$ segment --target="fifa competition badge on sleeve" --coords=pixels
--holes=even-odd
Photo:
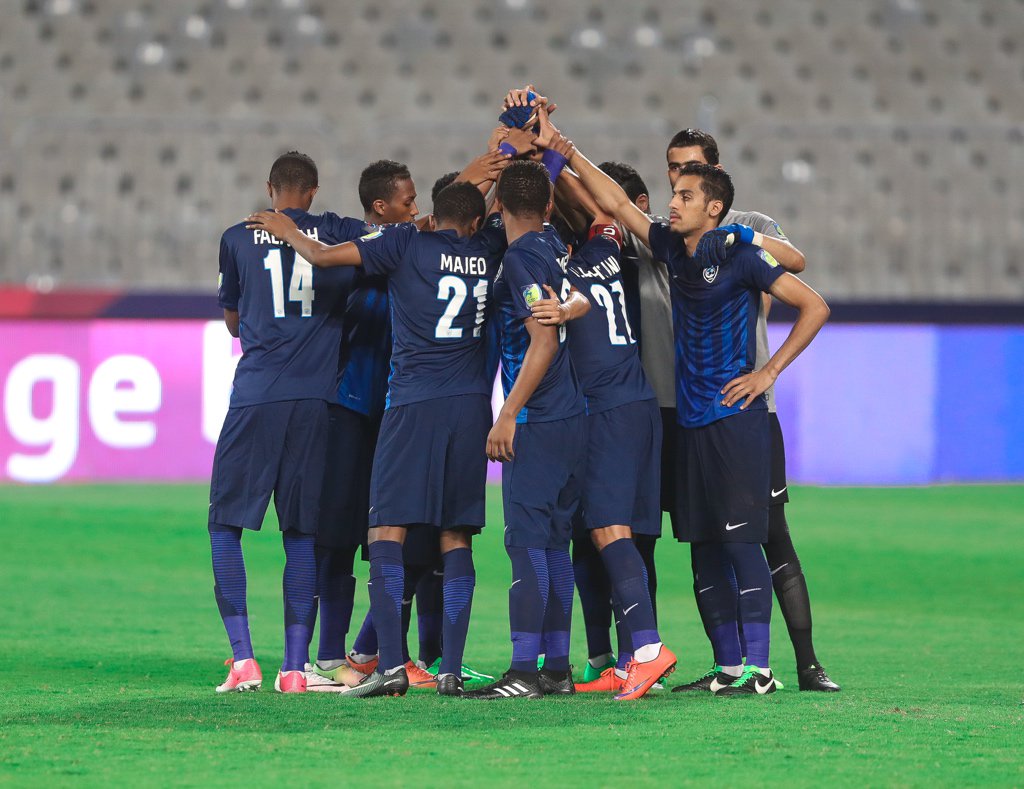
[[[534,283],[523,290],[523,297],[528,307],[531,306],[541,299],[541,290],[538,284]]]
[[[359,238],[360,241],[369,241],[382,236],[382,231],[379,227],[364,235]]]
[[[759,249],[758,252],[759,257],[766,262],[769,266],[773,267],[778,267],[779,263],[768,251],[763,249]]]

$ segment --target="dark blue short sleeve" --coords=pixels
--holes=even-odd
[[[542,285],[547,283],[557,290],[556,283],[551,282],[550,268],[540,257],[521,249],[513,249],[506,254],[503,266],[503,275],[511,292],[513,315],[521,320],[532,316],[532,304],[547,297]]]
[[[237,264],[232,246],[224,235],[221,240],[219,259],[218,302],[219,306],[226,310],[238,311],[241,288]]]
[[[402,224],[382,226],[356,239],[364,269],[371,274],[385,275],[395,270],[418,231],[414,223],[402,223]]]
[[[776,280],[786,272],[770,253],[756,246],[745,244],[738,248],[729,265],[736,267],[739,281],[746,285],[763,291],[768,292]]]

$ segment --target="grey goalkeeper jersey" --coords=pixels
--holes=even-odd
[[[646,375],[656,394],[660,408],[675,408],[674,339],[668,269],[663,261],[654,260],[650,250],[631,233],[624,232],[625,244],[633,246],[638,262],[641,323],[641,361]],[[722,224],[738,223],[752,227],[755,231],[784,241],[789,241],[781,228],[772,218],[762,213],[730,210]],[[766,315],[762,299],[756,326],[756,368],[761,369],[771,356],[768,343]],[[767,392],[768,410],[773,413],[776,409],[773,385]],[[665,221],[655,217],[655,221]]]

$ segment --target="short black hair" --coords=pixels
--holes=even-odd
[[[528,160],[518,160],[512,162],[501,172],[496,189],[496,197],[512,216],[536,216],[544,218],[548,204],[551,200],[551,183],[548,171],[540,162]]]
[[[467,226],[475,219],[483,220],[486,210],[486,203],[483,196],[478,188],[469,182],[456,182],[445,187],[438,193],[433,202],[433,213],[435,220],[439,223],[447,221],[461,227]]]
[[[398,181],[411,179],[411,174],[407,166],[392,160],[379,160],[368,165],[361,173],[358,185],[359,198],[364,210],[368,212],[372,209],[373,202],[379,199],[387,201],[396,193]]]
[[[635,168],[625,163],[608,161],[600,164],[598,168],[613,179],[625,191],[631,202],[635,203],[641,195],[650,195],[644,181]]]
[[[452,171],[438,178],[433,185],[431,192],[431,197],[432,203],[436,201],[439,194],[442,190],[454,182],[459,174],[459,171]]]
[[[680,176],[697,176],[701,178],[701,189],[705,196],[705,206],[712,200],[720,200],[723,204],[723,208],[718,218],[719,225],[728,213],[732,205],[734,197],[734,186],[730,175],[724,170],[708,164],[692,162],[682,167],[679,173]]]
[[[680,131],[672,138],[668,146],[668,150],[675,148],[700,147],[707,163],[711,165],[718,165],[720,161],[719,149],[717,143],[712,135],[700,129],[687,128]]]
[[[310,156],[293,150],[283,154],[276,159],[270,170],[269,181],[273,189],[280,191],[288,190],[307,191],[318,188],[318,172],[316,164]]]

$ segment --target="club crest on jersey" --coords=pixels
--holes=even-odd
[[[523,297],[528,307],[531,306],[538,301],[541,300],[541,290],[539,284],[533,283],[522,291]]]
[[[716,278],[719,271],[719,266],[713,266],[703,269],[703,277],[708,284],[712,284]]]
[[[769,252],[763,249],[759,249],[758,256],[771,267],[778,267],[779,263]]]
[[[360,237],[359,241],[369,241],[382,236],[382,230],[378,228]]]

